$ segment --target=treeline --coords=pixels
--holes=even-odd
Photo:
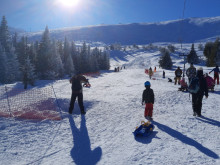
[[[207,66],[212,67],[218,65],[220,65],[220,39],[218,38],[214,41],[216,42],[207,42],[205,45],[204,52],[203,50],[204,55],[207,59],[207,63],[206,61]]]
[[[61,41],[51,40],[49,31],[48,27],[46,27],[40,42],[37,41],[32,43],[28,43],[28,38],[23,36],[18,42],[18,37],[16,33],[12,36],[9,33],[6,19],[3,15],[0,30],[0,83],[11,83],[17,81],[22,81],[26,84],[28,83],[33,85],[36,79],[55,79],[62,78],[66,75],[71,76],[74,74],[80,74],[90,72],[96,72],[100,70],[107,70],[110,68],[109,55],[105,50],[98,49],[97,47],[93,49],[88,45],[84,42],[82,46],[76,46],[74,41],[70,42],[65,38],[64,42]]]

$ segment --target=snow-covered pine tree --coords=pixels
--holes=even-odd
[[[162,53],[162,55],[159,60],[159,65],[164,69],[172,69],[173,63],[172,64],[172,59],[171,59],[169,50],[165,49],[165,51],[162,51],[161,55]]]
[[[31,43],[30,46],[29,48],[28,46],[28,54],[32,64],[33,64],[36,69],[37,59],[37,52],[36,48],[35,43]]]
[[[11,46],[10,41],[11,43],[10,39],[10,36],[7,24],[7,21],[5,16],[3,16],[2,19],[0,29],[0,43],[5,51],[6,53],[10,51],[10,44]]]
[[[52,45],[50,40],[50,36],[48,27],[46,26],[44,33],[43,33],[41,41],[39,47],[37,59],[37,69],[36,67],[39,77],[39,78],[44,79],[48,79],[48,77],[46,76],[50,75],[49,65],[49,61],[51,54],[52,46],[50,45]]]
[[[88,65],[89,67],[88,59],[88,55],[87,46],[85,42],[84,42],[80,52],[80,59],[81,57],[80,64],[80,72],[83,73],[89,72],[89,68]]]
[[[0,43],[0,83],[4,83],[2,84],[6,83],[6,78],[7,64],[6,66],[7,61],[6,54],[4,50],[1,45]]]
[[[64,69],[62,61],[60,55],[58,51],[58,47],[56,46],[58,46],[55,40],[53,40],[52,49],[52,56],[50,61],[51,67],[52,69],[53,67],[54,72],[57,73],[58,78],[59,77],[63,77],[64,73]]]
[[[6,60],[7,58],[6,66],[7,70],[6,71],[6,75],[5,73],[6,77],[6,83],[11,83],[15,81],[17,81],[21,79],[20,67],[17,57],[16,53],[15,52],[15,48],[12,46],[11,46],[9,51],[10,52],[6,53]]]
[[[209,67],[215,66],[215,57],[213,52],[213,48],[214,46],[213,42],[207,42],[205,45],[205,47],[203,53],[206,58],[206,65]]]
[[[99,66],[97,56],[98,58],[97,53],[98,53],[98,49],[96,46],[96,48],[92,50],[91,55],[91,66],[92,72],[97,72],[98,71],[100,67]]]
[[[72,57],[70,52],[70,48],[69,41],[68,42],[67,38],[65,38],[64,47],[64,65],[65,73],[69,75],[70,76],[75,73],[75,66],[74,68]]]
[[[32,64],[30,59],[29,56],[25,59],[24,64],[21,68],[22,73],[23,77],[22,81],[24,85],[24,89],[27,89],[28,84],[32,85],[33,87],[35,82],[35,81],[37,77],[36,76],[35,72],[35,68],[33,64]]]
[[[20,42],[17,43],[16,51],[19,63],[21,64],[19,65],[24,65],[26,58],[27,60],[28,53],[27,38],[23,36],[20,41]]]
[[[194,44],[192,44],[191,50],[187,57],[187,62],[190,63],[198,64],[199,60],[199,59],[196,52],[194,48]]]

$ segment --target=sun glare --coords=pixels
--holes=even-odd
[[[65,7],[73,7],[77,6],[80,0],[58,0],[60,4],[64,6]]]

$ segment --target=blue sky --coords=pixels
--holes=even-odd
[[[135,23],[146,22],[156,22],[179,19],[182,18],[183,14],[184,0],[71,0],[74,1],[79,1],[71,7],[64,5],[58,0],[0,0],[0,16],[5,15],[9,26],[23,29],[27,31],[35,31],[44,30],[47,24],[49,29],[53,29],[65,27],[82,26],[104,24]],[[186,6],[184,14],[184,18],[195,17],[207,17],[220,16],[220,0],[186,0]]]

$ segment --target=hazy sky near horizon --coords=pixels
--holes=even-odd
[[[183,17],[184,0],[0,0],[0,16],[6,16],[9,26],[22,29],[26,31],[37,31],[44,30],[47,25],[50,29],[54,29],[66,27],[81,26],[104,24],[134,23],[147,22],[157,22],[180,19]],[[220,16],[220,0],[185,0],[184,18],[195,17],[209,17]]]

